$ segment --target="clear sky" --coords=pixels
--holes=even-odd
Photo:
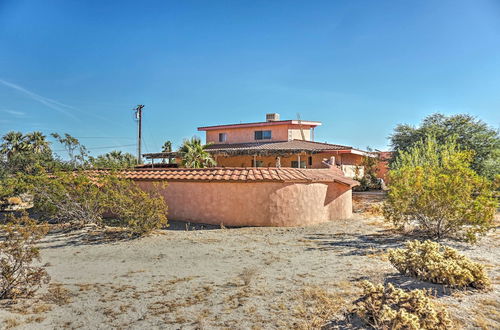
[[[434,112],[473,114],[498,129],[500,121],[500,0],[344,1],[234,1],[152,1],[0,0],[0,133],[13,130],[69,133],[81,139],[95,155],[115,149],[134,152],[135,125],[131,108],[144,103],[144,152],[157,152],[165,140],[171,139],[177,147],[184,138],[202,134],[195,129],[199,126],[243,122],[262,121],[267,112],[279,112],[283,119],[295,119],[299,112],[302,119],[322,121],[323,125],[316,130],[316,140],[360,147],[387,148],[387,138],[397,123],[416,124],[425,116]]]

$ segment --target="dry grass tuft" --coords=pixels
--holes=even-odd
[[[58,305],[61,306],[70,303],[72,299],[71,300],[72,295],[70,291],[67,289],[61,284],[51,284],[48,290],[48,291],[42,298],[45,302]]]
[[[11,329],[16,327],[22,324],[21,322],[14,318],[7,318],[9,319],[5,319],[3,323],[4,326],[3,329]]]
[[[42,322],[47,318],[43,316],[30,316],[24,321],[27,323],[31,323],[35,322],[36,323],[40,323]]]
[[[476,316],[474,319],[474,325],[481,329],[495,329],[500,327],[500,302],[496,299],[486,298],[478,301],[477,303]]]
[[[315,287],[307,287],[303,289],[302,293],[293,300],[298,301],[292,309],[292,316],[298,321],[288,326],[295,329],[321,329],[333,319],[339,312],[345,303],[345,295],[341,292],[329,292],[322,288],[314,286]]]
[[[250,284],[256,275],[257,273],[257,269],[255,268],[245,268],[239,276],[239,278],[243,281],[243,285],[246,286],[250,285]]]
[[[35,314],[44,313],[52,310],[52,306],[45,304],[41,304],[39,305],[34,305],[32,309],[32,313]]]

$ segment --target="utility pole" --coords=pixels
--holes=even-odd
[[[142,164],[141,144],[142,140],[142,111],[144,107],[144,105],[138,105],[134,110],[137,123],[137,162],[138,164]]]

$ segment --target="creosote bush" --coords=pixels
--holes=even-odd
[[[375,285],[367,281],[362,282],[363,293],[361,298],[356,301],[353,313],[369,325],[376,329],[452,329],[452,323],[446,310],[438,306],[428,291],[424,290],[416,290],[406,291],[396,288],[391,283],[384,287],[383,285]]]
[[[64,223],[80,226],[87,224],[95,224],[100,226],[104,224],[103,219],[108,216],[117,219],[119,224],[128,228],[134,235],[143,235],[167,225],[167,207],[164,199],[159,191],[162,185],[156,185],[148,192],[144,191],[133,181],[120,177],[120,173],[106,172],[99,174],[92,172],[78,172],[61,172],[28,177],[24,178],[34,195],[35,205],[35,211],[43,218],[51,222]]]
[[[166,185],[159,184],[153,185],[152,189],[147,192],[143,190],[136,184],[129,180],[121,179],[115,176],[110,176],[105,178],[103,188],[102,188],[105,195],[104,202],[105,209],[120,220],[123,225],[131,230],[131,232],[137,235],[143,235],[149,233],[154,230],[167,226],[167,206],[164,199],[160,193],[160,189]]]
[[[78,172],[58,172],[51,174],[46,174],[35,176],[30,176],[26,178],[30,185],[35,198],[35,210],[41,217],[52,222],[61,223],[69,223],[73,225],[97,224],[101,224],[104,210],[102,189],[90,177]]]
[[[384,217],[400,229],[412,228],[431,238],[453,237],[473,242],[477,240],[478,236],[484,234],[492,228],[494,216],[498,203],[494,196],[494,192],[492,183],[479,175],[470,168],[473,152],[460,151],[457,145],[451,140],[443,144],[438,144],[434,138],[430,137],[417,143],[407,151],[401,151],[389,174],[391,184],[387,199],[384,205]]]
[[[490,286],[490,281],[482,265],[471,260],[454,249],[428,240],[421,242],[415,240],[407,243],[405,249],[393,249],[389,250],[389,259],[392,264],[401,274],[417,278],[421,280],[439,284],[443,284],[452,287],[461,287],[459,288],[471,287],[479,289],[484,289]]]
[[[37,242],[47,233],[48,229],[47,225],[39,225],[25,214],[19,217],[11,214],[7,216],[6,224],[1,227],[2,240],[0,243],[0,299],[12,299],[32,296],[42,285],[48,283],[50,278],[43,267],[32,266],[33,261],[40,260],[40,254],[39,250],[36,246]]]

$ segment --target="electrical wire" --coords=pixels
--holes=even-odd
[[[131,140],[136,138],[128,137],[76,137],[74,138],[81,139],[131,139]]]
[[[130,144],[128,145],[119,145],[111,146],[93,147],[86,147],[87,150],[103,149],[114,148],[127,147],[136,146],[136,144]],[[55,152],[60,152],[67,151],[66,149],[63,149],[59,150],[52,150]]]

